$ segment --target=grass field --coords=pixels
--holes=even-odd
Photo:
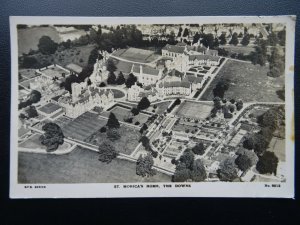
[[[226,45],[222,45],[221,47],[220,45],[220,48],[224,48],[225,50],[229,51],[230,54],[234,53],[239,54],[241,53],[245,55],[249,55],[252,51],[255,51],[254,47],[250,46],[240,46],[228,45],[230,46]]]
[[[201,98],[203,100],[213,100],[213,90],[218,82],[223,79],[229,79],[229,89],[225,93],[225,98],[229,99],[233,98],[237,99],[241,99],[245,102],[257,101],[260,102],[283,102],[276,93],[276,91],[281,90],[284,84],[284,77],[274,78],[268,77],[267,73],[269,70],[267,66],[262,67],[258,65],[254,65],[250,63],[228,60],[221,70],[219,72],[206,91]]]
[[[18,52],[20,56],[24,53],[28,53],[31,49],[33,50],[37,50],[38,48],[39,39],[43,36],[49,36],[53,41],[57,43],[61,42],[61,39],[57,31],[52,27],[33,27],[29,28],[23,29],[18,29]]]
[[[115,107],[109,111],[105,111],[100,114],[103,116],[108,117],[110,113],[110,112],[114,113],[118,120],[124,122],[124,117],[128,115],[130,112],[130,110],[122,107],[121,106],[117,106]],[[146,122],[147,121],[149,116],[145,114],[141,113],[139,113],[139,114],[133,117],[133,121],[132,124],[134,124],[138,121],[140,124],[140,125]]]
[[[153,112],[153,109],[155,110],[154,112],[154,113],[158,114],[162,114],[167,109],[171,102],[172,101],[165,101],[167,102],[156,103],[152,105],[146,110],[152,112]],[[156,109],[153,108],[154,105],[158,106],[157,107]]]
[[[118,131],[120,135],[120,139],[113,141],[113,145],[116,149],[116,151],[126,154],[130,155],[134,150],[137,146],[139,142],[138,142],[141,136],[138,130],[136,129],[130,128],[126,126],[122,125],[118,130]],[[107,139],[107,135],[108,134],[97,131],[89,137],[85,139],[85,141],[94,145],[98,145],[100,144],[105,140],[109,140]]]
[[[211,111],[213,107],[213,104],[211,103],[205,103],[185,101],[179,107],[176,113],[177,115],[181,117],[185,117],[203,120],[209,116]]]
[[[81,148],[77,148],[67,155],[47,155],[27,153],[19,153],[18,158],[18,182],[21,183],[115,183],[138,182],[171,182],[171,177],[158,172],[155,176],[148,178],[144,178],[136,175],[135,168],[135,163],[130,162],[120,159],[115,159],[109,164],[98,161],[98,153]]]
[[[275,154],[279,159],[281,161],[285,161],[285,139],[281,139],[276,137],[273,137],[269,145],[269,148],[267,150],[275,153]]]
[[[68,125],[63,127],[62,129],[65,136],[80,140],[82,141],[93,134],[94,133],[107,123],[107,121],[103,119],[99,118],[97,114],[86,112],[72,121],[68,123]]]

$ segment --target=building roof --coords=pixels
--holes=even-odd
[[[190,88],[190,83],[186,81],[174,81],[170,82],[164,82],[159,84],[160,89],[162,87],[166,88],[171,87],[181,87]]]
[[[178,53],[182,54],[184,52],[185,48],[185,46],[171,45],[167,44],[163,49],[164,50],[166,50],[170,52]]]
[[[66,68],[78,74],[82,72],[83,68],[80,66],[76,64],[72,63],[71,63],[67,65]]]
[[[204,76],[198,76],[190,75],[186,75],[185,79],[189,82],[192,83],[201,83],[203,79]]]
[[[133,64],[132,69],[133,72],[136,73],[140,73],[141,71],[140,71],[142,67],[142,69],[142,73],[147,75],[151,75],[158,76],[159,74],[159,70],[156,69],[148,66],[137,65]]]
[[[189,55],[189,60],[192,61],[197,60],[195,59],[200,60],[204,60],[217,61],[221,58],[220,57],[211,55]]]

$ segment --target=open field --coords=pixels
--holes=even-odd
[[[135,163],[130,162],[120,159],[115,159],[109,164],[98,161],[98,154],[95,152],[77,147],[77,148],[67,155],[50,155],[27,153],[19,153],[18,174],[18,182],[21,183],[114,183],[137,182],[171,182],[171,177],[158,172],[155,176],[148,178],[144,178],[136,175],[135,168]]]
[[[107,121],[103,119],[99,118],[97,114],[86,112],[72,121],[68,123],[68,125],[63,127],[62,129],[65,136],[80,140],[82,141],[94,133],[107,123]]]
[[[115,147],[116,151],[126,154],[130,155],[132,153],[139,143],[140,142],[138,142],[141,136],[138,130],[122,125],[118,130],[118,131],[120,135],[120,139],[113,141],[113,146]],[[102,133],[98,131],[94,133],[89,137],[85,139],[85,141],[94,145],[99,145],[105,140],[109,140],[106,133]]]
[[[110,112],[114,113],[118,120],[124,122],[124,117],[126,117],[130,112],[130,110],[122,107],[120,106],[116,106],[109,111],[105,111],[101,113],[101,115],[107,117],[109,116]],[[143,113],[139,113],[139,114],[133,117],[133,121],[132,124],[134,124],[139,121],[140,125],[144,123],[148,120],[149,116]]]
[[[189,118],[198,119],[202,120],[207,118],[210,114],[211,111],[213,107],[213,104],[211,103],[200,103],[196,102],[184,101],[178,108],[177,112],[175,113],[180,117],[185,117]]]
[[[225,98],[230,99],[232,98],[237,99],[241,99],[245,102],[250,102],[254,101],[263,102],[280,102],[284,101],[280,99],[276,93],[276,91],[281,90],[284,84],[284,77],[274,78],[268,77],[267,73],[270,69],[266,66],[262,67],[258,65],[254,65],[250,63],[228,60],[221,70],[219,72],[206,91],[201,98],[203,100],[213,100],[213,90],[218,82],[223,79],[229,79],[229,89],[225,93]]]
[[[62,41],[58,33],[55,28],[51,27],[29,27],[31,28],[22,29],[18,29],[18,52],[20,56],[24,53],[28,53],[31,49],[33,50],[37,50],[38,48],[39,39],[43,36],[49,36],[54,42],[59,43]]]
[[[273,137],[269,145],[268,151],[274,152],[274,153],[278,158],[281,161],[285,161],[285,139],[277,138],[278,137]]]

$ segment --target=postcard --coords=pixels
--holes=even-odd
[[[245,197],[294,198],[294,70],[295,16],[251,16],[215,17],[10,17],[11,47],[11,119],[10,198],[67,198],[142,197]]]

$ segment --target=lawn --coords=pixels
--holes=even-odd
[[[254,47],[250,46],[236,46],[232,45],[226,46],[228,45],[223,45],[219,47],[222,48],[223,48],[231,54],[233,53],[240,54],[240,53],[245,55],[249,55],[252,51],[255,51]]]
[[[141,136],[138,130],[122,125],[118,130],[118,131],[120,135],[120,139],[113,141],[113,145],[116,149],[116,151],[126,154],[130,155],[132,153],[139,143],[140,142],[138,142]],[[98,131],[94,133],[89,137],[85,139],[85,141],[94,145],[100,145],[104,140],[108,140],[107,137],[106,133],[102,133]]]
[[[176,113],[179,117],[185,117],[190,118],[203,120],[207,118],[210,114],[211,111],[213,107],[213,104],[211,103],[202,103],[198,102],[184,101],[179,107]]]
[[[39,39],[43,36],[49,36],[54,42],[59,43],[61,42],[61,39],[58,33],[55,28],[51,27],[29,27],[31,28],[22,29],[18,29],[18,52],[20,56],[24,53],[28,53],[31,49],[33,50],[37,50],[38,48]]]
[[[105,111],[100,114],[103,116],[108,117],[110,113],[110,112],[114,113],[118,120],[124,122],[124,117],[126,117],[130,112],[130,110],[120,106],[115,106],[109,111]],[[133,117],[133,121],[132,124],[136,124],[134,123],[138,122],[140,123],[139,125],[143,124],[144,123],[148,120],[149,116],[143,113],[139,113],[139,114]]]
[[[285,161],[285,139],[277,138],[278,137],[273,137],[269,145],[269,148],[267,150],[275,153],[275,154],[279,159],[281,161]]]
[[[47,104],[39,108],[38,110],[47,114],[50,114],[60,109],[61,108],[60,106],[50,102],[50,103]]]
[[[65,136],[80,140],[82,141],[93,134],[94,133],[107,123],[107,120],[98,117],[98,115],[90,112],[86,112],[72,121],[68,123],[68,125],[63,127],[62,129]]]
[[[134,163],[120,159],[115,159],[109,164],[98,161],[98,153],[77,147],[74,151],[66,155],[50,155],[26,153],[19,153],[18,158],[18,182],[21,183],[115,183],[138,182],[171,182],[171,177],[158,172],[155,176],[148,178],[144,178],[136,175],[135,168],[135,163]]]
[[[213,90],[218,82],[223,79],[229,79],[229,89],[225,93],[225,98],[229,99],[233,98],[237,99],[241,99],[245,102],[250,102],[254,101],[263,102],[283,102],[276,93],[276,91],[281,90],[284,84],[284,77],[274,78],[268,77],[267,73],[270,69],[266,66],[254,65],[250,63],[228,60],[221,70],[219,72],[206,91],[201,98],[203,100],[213,100]]]

